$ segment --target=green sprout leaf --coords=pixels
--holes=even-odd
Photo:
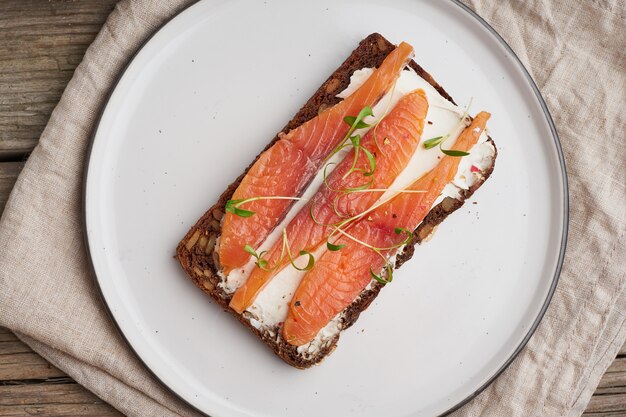
[[[366,176],[371,176],[373,175],[375,170],[376,170],[376,160],[374,156],[371,152],[364,148],[361,148],[367,157],[370,165],[370,171],[365,172],[363,175]]]
[[[246,200],[228,200],[225,206],[225,210],[240,217],[250,217],[257,213],[253,211],[247,210],[239,208],[239,205],[243,204]]]
[[[404,241],[397,246],[399,247],[405,245],[411,242],[413,238],[413,233],[411,230],[404,228],[396,227],[394,230],[395,233],[399,235],[403,233],[407,235]]]
[[[327,246],[328,250],[333,251],[338,251],[345,247],[347,245],[345,244],[341,244],[337,245],[333,244],[329,241],[327,241]]]
[[[356,166],[358,162],[358,158],[359,150],[361,149],[360,142],[360,136],[358,135],[354,135],[356,136],[351,136],[349,139],[354,149],[354,153],[353,162],[351,168],[343,175],[342,179],[346,179],[350,174],[356,170]]]
[[[240,217],[250,217],[256,214],[256,212],[239,208],[242,205],[249,202],[261,200],[305,200],[299,197],[277,196],[257,196],[246,199],[234,200],[228,200],[225,205],[225,211],[234,214]]]
[[[450,149],[445,149],[441,148],[441,151],[445,154],[452,157],[462,157],[470,155],[470,153],[458,150]]]
[[[371,267],[370,268],[370,276],[375,280],[380,283],[380,284],[385,285],[391,282],[392,280],[392,275],[390,275],[387,279],[382,276],[382,274],[378,275],[373,271]],[[388,275],[391,268],[389,264],[387,264],[387,267]]]
[[[304,255],[308,256],[308,262],[306,266],[302,268],[297,266],[294,259],[292,258],[290,254],[289,255],[289,259],[291,264],[296,270],[301,271],[308,271],[312,269],[315,263],[315,260],[314,255],[307,251],[303,250],[302,249],[299,253],[300,256],[304,256]]]
[[[435,137],[430,139],[426,140],[423,144],[426,149],[430,149],[436,147],[434,146],[439,146],[440,150],[446,155],[453,157],[461,157],[469,155],[469,153],[463,151],[451,149],[444,149],[442,146],[444,142],[448,139],[450,135],[448,133],[447,135]]]
[[[358,114],[356,118],[356,121],[360,121],[364,119],[365,117],[370,116],[374,116],[372,108],[369,106],[365,106]]]
[[[247,244],[244,246],[244,250],[248,253],[252,255],[257,261],[255,263],[258,267],[266,271],[270,271],[271,270],[267,268],[268,264],[268,261],[262,258],[268,252],[266,251],[262,251],[261,253],[257,253],[253,247]]]
[[[258,259],[259,257],[259,256],[253,247],[247,244],[244,246],[244,250],[250,254],[254,257]]]
[[[298,270],[303,270],[308,271],[312,269],[315,263],[315,259],[314,255],[307,251],[303,250],[302,249],[299,253],[300,256],[308,256],[308,262],[305,268]]]
[[[350,127],[344,137],[333,151],[327,156],[326,161],[327,161],[331,158],[345,146],[345,142],[349,139],[354,131],[358,128],[370,127],[370,126],[362,121],[365,117],[369,116],[373,116],[373,112],[370,106],[364,106],[356,117],[352,116],[346,116],[343,121],[350,125]]]
[[[237,216],[245,218],[250,217],[256,214],[256,212],[248,210],[238,208],[234,208],[232,212]]]
[[[425,148],[426,149],[430,149],[435,147],[441,143],[446,139],[450,136],[449,135],[445,135],[443,136],[439,136],[426,140],[423,144]]]
[[[355,126],[355,129],[360,129],[370,127],[370,125],[360,120],[358,122],[356,116],[347,116],[343,119],[345,123],[346,123],[351,127]]]
[[[228,200],[225,205],[225,209],[228,211],[232,210],[232,209],[235,205],[240,203],[240,202],[244,200],[236,200],[230,199],[232,200]]]

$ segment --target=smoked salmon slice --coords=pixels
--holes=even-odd
[[[300,210],[288,225],[285,232],[288,240],[291,253],[296,254],[303,250],[311,252],[321,245],[332,231],[331,225],[351,216],[357,215],[371,207],[383,193],[383,189],[389,187],[407,165],[420,142],[428,109],[428,103],[424,90],[418,89],[404,96],[381,122],[364,136],[359,145],[375,158],[375,167],[371,176],[362,175],[371,168],[366,152],[355,147],[347,155],[333,170],[310,201]],[[283,241],[278,241],[268,252],[264,258],[268,261],[269,268],[254,268],[245,282],[235,293],[229,306],[240,314],[253,303],[256,297],[273,277],[291,262],[283,251]],[[353,192],[345,192],[349,189],[357,189],[367,184],[369,188]],[[363,171],[350,171],[357,156],[355,166]]]
[[[327,251],[315,262],[315,267],[303,277],[290,303],[288,314],[283,327],[283,337],[290,344],[300,346],[309,342],[340,312],[350,305],[372,280],[370,271],[377,273],[385,269],[386,260],[370,248],[354,240],[366,243],[377,248],[390,248],[405,241],[405,235],[396,233],[397,228],[413,230],[418,226],[446,185],[453,180],[460,162],[458,157],[444,156],[435,168],[412,184],[408,189],[417,190],[426,190],[426,193],[401,193],[372,210],[367,216],[357,221],[349,230],[350,237],[342,236],[337,242],[347,245],[339,251]],[[467,151],[476,143],[491,114],[482,111],[462,133],[455,144],[455,149]],[[380,251],[385,257],[393,255],[398,248]]]
[[[261,154],[242,180],[232,196],[232,200],[243,200],[254,197],[268,196],[296,197],[301,194],[312,178],[319,170],[325,159],[343,138],[348,129],[343,120],[345,116],[355,116],[366,106],[372,106],[382,98],[390,89],[413,54],[413,48],[408,44],[403,42],[387,56],[381,65],[363,85],[347,98],[296,128],[281,136],[274,146]],[[262,199],[247,203],[245,209],[257,213],[250,217],[241,217],[233,213],[227,212],[224,218],[218,252],[224,275],[228,275],[233,269],[245,266],[251,255],[244,250],[245,244],[256,248],[264,240],[283,217],[293,201],[272,199]]]

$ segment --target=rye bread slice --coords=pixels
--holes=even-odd
[[[218,256],[214,249],[216,240],[221,232],[221,221],[224,215],[224,208],[243,178],[259,156],[248,167],[223,193],[218,200],[196,223],[179,243],[176,251],[178,260],[186,273],[198,287],[210,296],[227,311],[231,312],[241,323],[252,331],[284,361],[297,368],[304,369],[318,363],[335,349],[341,331],[312,354],[301,352],[281,338],[279,329],[258,329],[251,324],[246,313],[239,315],[228,307],[231,295],[226,293],[218,284],[221,280],[217,273],[221,268]],[[378,67],[395,46],[378,33],[373,33],[365,38],[346,60],[322,85],[280,132],[286,133],[314,117],[320,112],[340,101],[336,95],[347,87],[353,72],[366,67]],[[496,156],[495,154],[491,166],[483,172],[483,177],[468,190],[461,190],[458,199],[447,197],[431,209],[423,221],[414,232],[415,238],[396,258],[396,269],[413,256],[415,244],[421,244],[447,216],[462,206],[466,200],[483,184],[493,171]],[[362,292],[356,300],[341,313],[340,327],[342,331],[354,324],[362,311],[366,309],[376,297],[382,288],[380,284],[374,282],[371,286]],[[453,100],[447,93],[426,71],[412,60],[409,65],[444,97],[454,104]],[[264,149],[270,148],[279,138],[278,133]],[[492,139],[488,139],[496,149]]]

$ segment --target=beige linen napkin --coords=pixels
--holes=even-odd
[[[520,56],[541,89],[557,125],[568,166],[571,207],[569,245],[559,286],[542,324],[522,354],[492,386],[454,415],[463,416],[577,416],[583,411],[600,378],[626,338],[626,153],[625,149],[626,129],[626,5],[622,0],[487,1],[471,0],[466,2],[496,28]],[[84,248],[81,221],[81,186],[84,158],[98,112],[114,80],[137,47],[166,20],[192,1],[125,0],[119,3],[80,64],[18,180],[0,222],[0,324],[10,328],[33,349],[122,412],[134,416],[193,415],[197,414],[161,386],[142,366],[116,332],[98,298]]]

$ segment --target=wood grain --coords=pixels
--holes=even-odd
[[[93,40],[115,4],[116,0],[69,1],[27,0],[0,0],[0,161],[20,159],[34,147],[54,107],[58,101],[76,66],[80,63],[86,49]]]
[[[93,40],[115,4],[117,0],[0,0],[0,214],[3,209],[9,194],[27,156],[35,145],[52,111],[88,46]],[[40,357],[8,330],[0,327],[0,416],[21,416],[34,414],[45,416],[121,416],[121,414],[76,383],[72,379]],[[584,415],[588,417],[626,417],[626,344],[605,374]]]
[[[0,416],[18,416],[31,415],[54,416],[108,416],[122,417],[120,413],[85,389],[33,351],[6,328],[0,327]]]
[[[48,416],[121,416],[121,414],[92,394],[86,391],[68,378],[39,384],[14,384],[0,385],[0,415],[7,416],[41,415]]]
[[[22,379],[41,379],[65,376],[63,373],[55,368],[42,358],[34,353],[27,345],[22,342],[9,330],[0,326],[0,385],[8,381]],[[12,364],[22,364],[23,370],[14,370]],[[25,356],[20,358],[21,354]]]

